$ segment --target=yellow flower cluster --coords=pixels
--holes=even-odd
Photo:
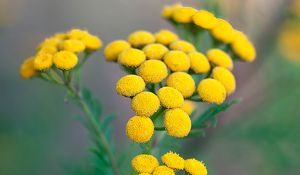
[[[91,34],[84,30],[76,29],[71,30],[64,33],[58,33],[52,36],[45,39],[38,47],[36,52],[34,56],[25,60],[21,66],[20,70],[20,74],[23,79],[28,79],[35,76],[40,72],[46,71],[50,69],[54,66],[59,69],[64,70],[70,70],[74,68],[78,63],[78,55],[82,52],[91,52],[101,48],[102,42],[99,38]]]
[[[169,152],[161,156],[161,160],[163,164],[164,165],[159,165],[159,162],[156,157],[153,156],[148,154],[141,154],[134,157],[131,162],[132,166],[135,171],[141,175],[141,174],[158,175],[175,175],[176,170],[177,171],[185,171],[185,173],[192,175],[207,175],[207,171],[206,167],[203,162],[199,161],[195,159],[184,159],[178,154],[173,152]]]

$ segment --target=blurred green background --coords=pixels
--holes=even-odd
[[[88,158],[87,148],[89,143],[84,128],[73,118],[79,111],[72,105],[64,102],[64,90],[60,88],[38,80],[23,81],[19,77],[18,70],[22,60],[33,54],[36,46],[44,38],[58,31],[64,31],[74,27],[86,28],[92,33],[98,35],[106,43],[115,39],[124,39],[128,34],[137,29],[144,29],[154,32],[162,28],[172,29],[170,25],[160,17],[160,12],[164,5],[179,1],[102,0],[0,0],[0,71],[0,175],[30,175],[35,174],[54,175],[67,174],[66,168],[73,164],[84,164]],[[238,29],[246,32],[255,43],[258,53],[257,59],[253,64],[237,63],[234,72],[237,78],[238,88],[233,98],[237,97],[242,98],[242,102],[219,116],[220,121],[217,127],[208,131],[207,137],[189,141],[189,147],[181,153],[187,157],[196,155],[205,162],[211,175],[218,174],[228,175],[277,174],[295,175],[300,173],[300,142],[299,138],[300,128],[300,110],[299,106],[300,92],[299,86],[300,82],[300,15],[299,0],[214,0],[220,6],[225,18],[230,20]],[[129,107],[130,101],[117,95],[113,89],[116,81],[124,73],[115,65],[106,63],[103,59],[102,50],[94,54],[85,67],[85,84],[92,89],[101,100],[106,113],[115,112],[118,117],[114,124],[114,138],[117,143],[128,142],[124,132],[125,121],[133,114]],[[200,0],[181,1],[184,5],[198,7],[205,3]],[[117,148],[121,149],[123,144],[118,144]]]

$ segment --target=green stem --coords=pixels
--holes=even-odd
[[[157,131],[165,131],[167,129],[164,127],[155,127],[154,129]]]

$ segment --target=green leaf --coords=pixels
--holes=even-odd
[[[83,99],[87,104],[89,108],[92,112],[94,117],[100,117],[102,113],[102,108],[101,104],[99,100],[95,98],[93,98],[93,95],[89,89],[85,88],[84,87],[81,91],[81,92]],[[98,121],[98,118],[95,119]]]

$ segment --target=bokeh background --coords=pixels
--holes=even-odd
[[[31,175],[35,174],[52,175],[68,174],[69,166],[84,164],[90,155],[87,150],[89,144],[86,131],[74,117],[79,111],[72,105],[64,102],[65,91],[60,88],[39,80],[24,81],[19,78],[18,69],[23,59],[33,54],[36,46],[44,38],[59,31],[64,31],[74,27],[86,28],[92,33],[100,36],[104,43],[117,39],[124,39],[131,32],[138,29],[144,29],[154,32],[162,28],[173,29],[170,25],[160,17],[160,12],[164,5],[180,1],[115,0],[0,0],[0,175]],[[220,120],[218,127],[208,131],[207,137],[189,141],[189,149],[181,151],[185,156],[196,155],[207,164],[210,175],[219,174],[227,175],[278,174],[294,175],[300,173],[300,142],[299,138],[300,128],[300,110],[299,106],[300,90],[300,0],[209,0],[209,3],[218,3],[225,18],[230,20],[236,27],[247,33],[255,44],[258,52],[257,60],[253,64],[238,63],[234,71],[237,77],[238,89],[234,96],[242,98],[242,102],[219,116]],[[102,50],[93,55],[85,67],[84,80],[86,86],[90,87],[101,100],[106,113],[115,112],[118,118],[114,123],[114,132],[113,137],[118,144],[117,148],[122,149],[123,142],[128,142],[124,132],[125,121],[132,115],[129,105],[130,101],[117,95],[114,90],[115,83],[123,74],[119,67],[105,62],[102,55]],[[206,3],[201,0],[188,0],[181,3],[199,8]]]

